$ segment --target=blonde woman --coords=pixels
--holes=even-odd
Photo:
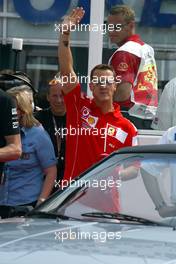
[[[48,135],[38,121],[34,118],[31,104],[29,96],[26,92],[15,87],[8,91],[9,94],[16,99],[17,107],[17,112],[19,120],[21,134],[22,148],[22,154],[19,160],[7,162],[5,165],[4,174],[4,184],[0,196],[0,216],[3,218],[11,216],[11,212],[14,206],[23,205],[30,205],[34,206],[44,201],[50,194],[54,185],[57,173],[56,165],[57,161],[54,153],[54,149],[51,141]]]

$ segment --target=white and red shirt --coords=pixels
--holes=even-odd
[[[114,112],[103,114],[100,109],[93,100],[81,94],[81,89],[79,84],[78,86],[64,97],[67,111],[67,126],[66,149],[66,161],[64,179],[72,179],[103,158],[114,151],[123,147],[135,145],[137,144],[137,130],[133,124],[122,116],[119,110],[119,105],[114,103]]]
[[[132,84],[132,88],[131,97],[129,100],[122,102],[118,102],[120,106],[124,106],[130,108],[134,103],[137,104],[144,105],[150,108],[154,111],[158,104],[157,72],[155,59],[154,58],[154,51],[152,47],[142,41],[138,35],[133,35],[127,39],[124,44],[117,49],[112,56],[109,61],[109,62],[113,67],[119,80],[120,78],[122,82],[128,82]]]

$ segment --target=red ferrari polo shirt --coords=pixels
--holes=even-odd
[[[81,94],[80,83],[71,92],[64,96],[67,112],[67,131],[65,131],[67,135],[66,140],[66,152],[65,169],[64,180],[69,180],[74,178],[91,166],[109,154],[116,150],[127,146],[136,145],[137,130],[132,123],[121,115],[118,104],[114,104],[114,112],[103,114],[100,109],[93,100]]]

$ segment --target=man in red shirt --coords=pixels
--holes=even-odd
[[[112,65],[118,77],[121,81],[118,85],[114,98],[114,100],[120,104],[121,110],[127,112],[129,109],[130,118],[126,112],[126,116],[136,124],[137,128],[150,128],[150,124],[156,110],[158,104],[157,85],[157,71],[153,48],[141,40],[139,35],[135,34],[135,13],[130,7],[124,5],[120,6],[116,6],[111,9],[108,19],[108,25],[114,25],[114,30],[109,31],[109,35],[111,42],[117,44],[118,48],[109,60],[109,64]]]
[[[119,105],[115,103],[113,105],[113,96],[116,89],[115,74],[111,66],[102,64],[95,66],[91,72],[90,81],[90,88],[93,94],[93,100],[81,94],[81,88],[73,68],[73,61],[70,46],[70,30],[71,24],[74,25],[80,21],[84,14],[84,10],[81,8],[76,8],[68,17],[64,19],[63,24],[67,30],[60,34],[60,41],[58,53],[59,59],[61,78],[67,113],[67,121],[66,158],[64,180],[73,179],[88,168],[112,152],[120,148],[127,146],[135,145],[136,141],[137,131],[133,124],[122,116],[119,110]]]

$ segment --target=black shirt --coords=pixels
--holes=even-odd
[[[44,128],[48,133],[50,137],[53,144],[55,150],[55,154],[58,159],[58,163],[57,166],[58,170],[57,181],[58,181],[62,179],[64,174],[65,160],[65,136],[62,135],[62,129],[66,127],[66,115],[62,116],[57,116],[53,115],[50,108],[49,108],[42,110],[35,113],[35,116],[38,121],[42,124]],[[58,154],[58,150],[59,148],[59,152]]]
[[[17,115],[16,106],[15,101],[5,92],[0,89],[0,147],[4,147],[6,145],[5,136],[7,136],[19,134],[19,127]],[[5,163],[0,162],[0,176],[1,176],[3,165]],[[0,180],[1,182],[1,178]]]

